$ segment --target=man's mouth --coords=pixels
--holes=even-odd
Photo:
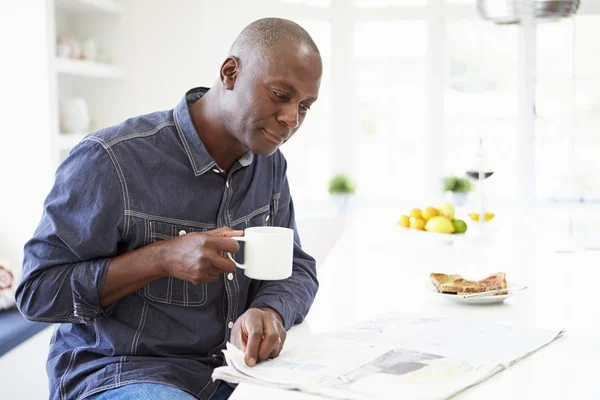
[[[285,140],[273,134],[272,134],[263,128],[263,132],[265,133],[267,138],[273,143],[279,145],[283,144]]]

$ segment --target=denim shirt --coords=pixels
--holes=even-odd
[[[221,351],[229,339],[233,322],[249,308],[266,306],[275,309],[282,317],[286,329],[304,320],[318,288],[314,259],[302,250],[295,224],[293,205],[286,177],[286,161],[279,150],[269,158],[248,152],[227,172],[222,171],[208,153],[192,123],[188,106],[199,99],[208,89],[197,88],[189,91],[175,109],[129,119],[119,125],[92,133],[81,141],[57,170],[55,183],[45,202],[41,222],[24,249],[23,277],[17,289],[17,301],[20,311],[30,320],[58,323],[51,340],[47,368],[50,384],[51,399],[83,399],[101,391],[139,382],[160,383],[178,387],[201,399],[209,399],[219,384],[210,378],[213,369],[224,364]],[[111,258],[160,240],[170,240],[181,231],[200,232],[226,226],[236,229],[265,225],[289,227],[295,230],[293,272],[290,278],[279,281],[257,281],[246,277],[241,269],[222,275],[216,283],[194,285],[175,278],[160,278],[105,308],[100,307],[99,300]]]

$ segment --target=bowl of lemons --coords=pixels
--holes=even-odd
[[[455,208],[450,202],[444,202],[436,206],[429,206],[422,208],[414,208],[410,210],[408,214],[401,215],[396,224],[398,227],[405,228],[410,232],[417,232],[431,236],[437,236],[442,235],[446,239],[456,238],[459,235],[464,235],[468,229],[468,224],[463,220],[455,217]]]

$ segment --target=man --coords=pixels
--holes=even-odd
[[[231,238],[250,226],[273,225],[295,228],[293,205],[285,173],[287,163],[278,148],[297,131],[318,95],[322,68],[319,51],[307,32],[292,21],[271,18],[256,21],[240,32],[220,70],[219,80],[210,88],[191,89],[175,109],[141,116],[89,135],[75,148],[57,171],[55,184],[46,200],[42,220],[32,239],[26,244],[22,279],[17,292],[19,310],[30,320],[60,323],[52,339],[47,366],[52,399],[112,399],[147,398],[168,400],[226,398],[233,390],[224,382],[210,380],[212,370],[224,363],[221,351],[229,340],[245,351],[248,365],[279,355],[289,327],[304,320],[318,288],[314,259],[302,251],[296,231],[292,277],[281,281],[251,281],[223,253],[239,251],[239,244]]]

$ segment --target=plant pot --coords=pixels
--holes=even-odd
[[[466,206],[467,204],[468,197],[468,193],[464,193],[452,192],[448,191],[450,192],[446,192],[446,201],[449,202],[455,206],[461,208]]]
[[[341,193],[337,194],[331,194],[330,197],[332,203],[335,209],[337,214],[342,214],[348,212],[350,207],[351,200],[354,195],[347,193]]]

